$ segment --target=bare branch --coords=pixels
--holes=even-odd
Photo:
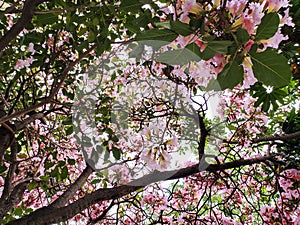
[[[6,48],[11,41],[16,38],[19,33],[29,24],[32,18],[34,13],[34,8],[35,10],[36,6],[44,2],[49,1],[47,0],[27,0],[26,2],[25,0],[24,6],[22,11],[22,15],[16,24],[14,24],[11,28],[0,40],[0,52],[5,48]]]

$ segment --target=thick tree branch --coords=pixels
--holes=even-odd
[[[260,138],[252,139],[251,143],[257,143],[271,141],[287,141],[293,139],[300,138],[300,131],[297,131],[297,132],[289,134],[278,136],[269,136]],[[226,140],[219,137],[213,134],[210,134],[211,136],[216,138],[220,140],[225,143],[232,144],[238,144],[238,142],[236,141]]]
[[[12,139],[11,134],[11,133],[7,131],[7,129],[3,127],[0,127],[0,166],[2,163],[3,156],[7,148],[8,148],[10,144]]]
[[[8,198],[3,201],[0,202],[0,221],[6,213],[11,209],[17,205],[22,199],[24,192],[28,187],[29,182],[27,181],[28,182],[23,182],[15,186]]]
[[[10,162],[10,166],[7,174],[5,180],[4,187],[0,201],[0,203],[6,200],[6,199],[10,194],[12,187],[12,183],[14,176],[15,171],[17,167],[16,155],[17,153],[17,143],[14,141],[11,147]]]
[[[201,160],[205,152],[204,153],[205,147],[206,139],[208,135],[208,131],[207,130],[204,122],[204,118],[198,114],[199,125],[200,129],[200,139],[198,145],[198,151],[199,161]]]
[[[93,169],[89,166],[87,165],[83,172],[81,174],[76,181],[72,184],[70,186],[63,194],[50,205],[50,207],[57,208],[59,208],[65,206],[71,198],[75,196],[76,191],[80,189],[80,188],[86,181],[89,176],[93,171]]]
[[[49,1],[47,0],[27,0],[26,2],[25,0],[24,6],[22,11],[22,15],[21,17],[16,24],[14,24],[11,28],[0,40],[0,52],[5,48],[6,48],[11,41],[16,38],[19,33],[29,24],[32,18],[34,13],[34,8],[35,10],[36,6],[44,2]]]
[[[15,134],[14,129],[15,131],[15,126],[10,124],[9,125],[6,123],[1,123],[0,132],[0,166],[2,163],[3,156],[7,148],[8,149],[14,143],[15,139]]]
[[[267,137],[259,138],[252,140],[252,143],[257,143],[267,141],[274,141],[278,140],[283,141],[287,141],[293,139],[300,138],[300,131],[293,133],[280,136],[271,136]]]
[[[33,115],[32,115],[21,122],[17,122],[15,126],[16,126],[16,130],[18,131],[23,129],[29,124],[35,121],[35,120],[44,118],[45,115],[42,113],[37,113]]]
[[[154,182],[165,180],[177,179],[189,176],[194,174],[200,172],[200,165],[196,163],[196,165],[178,170],[162,172],[157,171],[153,173],[136,180],[128,184],[113,188],[99,189],[92,193],[86,195],[82,198],[71,204],[67,206],[59,208],[50,207],[50,206],[39,209],[29,215],[17,220],[7,223],[10,225],[23,225],[28,224],[32,225],[49,224],[57,223],[68,219],[74,216],[88,207],[96,203],[108,200],[116,199],[122,197],[148,185]],[[271,160],[272,158],[270,155],[265,157],[255,158],[251,159],[241,160],[223,164],[208,164],[206,171],[213,172],[240,167],[240,166],[251,165],[263,162],[267,160]]]

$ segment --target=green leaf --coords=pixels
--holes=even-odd
[[[167,51],[165,52],[160,54],[155,60],[158,62],[164,63],[170,65],[184,65],[192,61],[198,61],[202,58],[200,58],[195,54],[191,51],[187,49],[176,49],[178,50]]]
[[[72,117],[69,117],[61,123],[64,125],[71,125],[73,121],[72,122]]]
[[[97,184],[101,182],[101,180],[99,179],[95,179],[90,183],[93,184]]]
[[[59,173],[57,165],[50,173],[50,176],[53,177],[58,177]]]
[[[18,158],[23,159],[27,158],[27,154],[25,153],[19,153],[18,156]]]
[[[156,22],[155,25],[157,28],[171,29],[170,22],[166,21],[164,22]]]
[[[63,160],[59,160],[57,164],[60,168],[61,167],[65,165],[67,163]]]
[[[15,215],[22,217],[23,215],[23,211],[21,207],[17,208],[16,208],[14,212]],[[28,187],[28,189],[29,189],[29,188]]]
[[[73,159],[68,159],[67,161],[69,165],[75,165],[76,161]]]
[[[174,32],[170,30],[166,30],[151,29],[153,30],[149,30],[143,31],[141,32],[136,35],[136,39],[137,41],[146,40],[160,40],[164,41],[171,42],[176,39],[176,37],[179,35]]]
[[[238,28],[236,32],[237,37],[238,41],[242,44],[246,43],[250,38],[249,34],[248,34],[247,30],[246,30],[242,28]]]
[[[250,54],[253,65],[252,70],[253,68],[254,75],[258,80],[266,85],[277,87],[288,85],[291,77],[292,76],[287,60],[284,56],[278,54],[270,49],[267,49],[266,51],[259,53],[254,53]]]
[[[184,36],[187,36],[193,33],[194,32],[190,27],[188,24],[180,22],[181,21],[171,21],[170,23],[171,27],[171,31],[172,30],[177,33]]]
[[[107,162],[110,156],[110,152],[109,151],[105,151],[104,154],[104,159],[105,163],[109,163]]]
[[[257,41],[259,40],[263,40],[268,39],[274,36],[275,33],[277,32],[280,20],[278,14],[276,13],[271,13],[264,15],[257,29],[255,40]]]
[[[120,9],[125,12],[136,12],[140,11],[140,10],[142,6],[143,5],[139,2],[141,1],[135,0],[122,0],[121,2]]]
[[[48,176],[40,176],[39,178],[44,181],[49,181],[50,179],[50,177]]]
[[[203,18],[198,18],[190,17],[190,20],[189,24],[192,30],[196,30],[200,28],[201,28],[200,31],[201,34],[204,34],[204,27]]]
[[[269,110],[270,106],[270,100],[268,95],[267,95],[264,102],[262,106],[262,111],[267,112]]]
[[[192,43],[188,45],[185,47],[185,48],[192,52],[196,55],[200,57],[201,59],[202,57],[202,51],[201,53],[200,48],[196,43]]]
[[[110,139],[114,142],[118,142],[119,140],[120,139],[116,136],[114,136]]]
[[[60,176],[62,180],[67,178],[68,176],[68,170],[67,166],[64,166],[60,175]]]
[[[89,42],[93,42],[96,38],[96,36],[94,32],[90,30],[87,38]]]
[[[50,163],[45,163],[44,166],[45,169],[47,169],[51,168],[54,164],[54,162],[48,162]]]
[[[71,127],[67,128],[66,133],[66,135],[71,135],[73,132],[73,126],[69,126]]]
[[[38,26],[44,26],[48,24],[53,24],[57,22],[58,20],[58,15],[50,13],[46,13],[48,14],[39,14],[35,16],[35,21]]]
[[[28,190],[30,191],[34,189],[38,186],[37,182],[33,181],[28,185]]]
[[[224,90],[228,88],[231,89],[235,87],[238,84],[243,81],[243,78],[244,74],[243,67],[236,62],[236,60],[231,61],[225,65],[224,69],[219,73],[217,79],[215,80],[211,80],[208,85],[207,88],[209,90]]]
[[[273,110],[276,111],[277,110],[279,106],[277,102],[282,102],[283,98],[287,96],[287,93],[283,90],[278,88],[274,88],[273,91],[269,92],[267,92],[267,89],[259,82],[258,81],[255,85],[251,86],[250,90],[251,92],[252,97],[257,98],[256,102],[254,103],[254,107],[258,107],[258,106],[262,105],[262,110],[266,112],[268,112],[269,109],[272,104],[272,106]]]
[[[94,26],[99,25],[99,19],[98,18],[94,18],[92,21],[92,22]]]
[[[112,149],[113,155],[115,159],[119,160],[121,156],[121,150],[119,148],[113,147]]]
[[[208,60],[214,56],[219,53],[226,54],[228,50],[228,47],[232,45],[233,42],[231,41],[210,41],[206,47],[202,54],[202,59],[204,60]]]
[[[91,147],[94,145],[90,142],[88,142],[82,141],[81,144],[83,147]]]

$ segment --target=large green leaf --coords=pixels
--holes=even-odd
[[[34,16],[34,20],[37,25],[40,26],[44,26],[48,24],[53,24],[57,22],[58,20],[58,15],[56,14],[50,13],[46,13],[48,14],[39,14]]]
[[[181,35],[186,36],[192,34],[194,31],[190,28],[189,24],[183,23],[179,21],[171,21],[170,23],[171,27],[171,31],[172,30],[177,33]]]
[[[192,43],[188,45],[185,47],[185,48],[192,52],[196,55],[200,57],[201,59],[202,57],[202,51],[201,53],[200,48],[196,43]]]
[[[242,44],[246,43],[250,38],[249,34],[248,34],[247,30],[246,30],[242,28],[238,28],[236,32],[237,37],[238,41]]]
[[[271,91],[267,91],[267,89],[259,82],[258,81],[255,85],[251,86],[250,91],[252,97],[257,98],[256,102],[254,103],[254,107],[258,107],[258,106],[262,105],[262,110],[266,112],[268,112],[271,106],[272,106],[272,108],[275,112],[277,110],[279,106],[278,104],[279,102],[283,104],[283,98],[287,96],[287,93],[283,90],[279,88],[273,88],[273,90]]]
[[[266,14],[262,19],[257,29],[255,40],[263,40],[268,39],[274,36],[275,33],[277,32],[280,20],[278,14],[276,13],[268,13],[270,14]]]
[[[266,85],[268,85],[278,87],[288,85],[292,74],[291,73],[287,60],[284,56],[278,54],[270,49],[267,49],[266,51],[259,53],[254,53],[250,54],[253,65],[253,69],[254,75],[258,80]]]
[[[121,153],[121,150],[119,148],[113,147],[112,150],[114,158],[118,160],[120,159],[122,151]]]
[[[141,9],[142,5],[140,1],[136,0],[122,0],[121,2],[120,9],[125,12],[137,12]]]
[[[228,88],[231,89],[235,87],[238,84],[243,81],[244,72],[243,67],[236,62],[236,60],[232,60],[226,64],[223,70],[219,73],[217,78],[216,80],[214,79],[210,81],[207,87],[207,90],[224,90]]]
[[[174,32],[173,31],[164,29],[165,30],[152,29],[154,30],[149,30],[143,31],[141,32],[136,35],[136,39],[137,41],[146,40],[159,40],[171,42],[176,39],[176,37],[179,35]]]
[[[165,52],[160,54],[155,60],[158,62],[164,63],[170,65],[184,65],[192,61],[199,61],[201,58],[191,51],[187,49],[176,49],[178,50],[167,51]]]
[[[203,52],[202,57],[203,60],[208,60],[213,57],[217,54],[219,53],[226,54],[228,51],[228,47],[232,45],[233,42],[232,41],[228,41],[224,40],[225,41],[210,41]]]

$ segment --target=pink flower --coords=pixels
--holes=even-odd
[[[300,181],[300,171],[295,169],[290,169],[283,172],[285,173],[287,177],[294,179],[298,181]]]
[[[250,3],[249,6],[249,12],[247,9],[247,12],[251,17],[253,21],[254,24],[258,25],[261,21],[262,17],[264,16],[263,9],[263,5],[262,5],[258,3]]]
[[[182,7],[183,12],[186,13],[192,12],[193,13],[197,14],[201,9],[200,3],[199,5],[196,1],[197,0],[186,0]]]
[[[281,8],[285,8],[289,6],[289,1],[287,0],[268,0],[267,2],[268,8],[268,12],[276,12]]]
[[[187,78],[187,76],[182,69],[176,68],[172,71],[172,74],[180,78],[185,79]]]
[[[288,179],[281,177],[279,180],[280,187],[281,186],[284,190],[286,192],[287,192],[289,188],[293,186],[293,182],[289,179]]]
[[[28,51],[32,53],[32,56],[35,52],[34,45],[33,43],[29,43]]]
[[[242,27],[242,28],[246,29],[250,35],[251,34],[255,31],[254,30],[255,25],[253,21],[253,20],[246,15],[246,16],[243,17],[242,22],[243,20]]]
[[[278,29],[278,30],[273,37],[263,42],[265,46],[263,47],[268,48],[266,47],[278,48],[279,44],[284,40],[287,40],[288,38],[288,36],[285,36],[282,34],[280,29]]]
[[[28,67],[31,65],[34,60],[34,58],[32,57],[26,59],[25,60],[19,59],[18,58],[16,65],[14,67],[15,70],[18,70],[23,68]]]
[[[285,25],[294,27],[295,25],[292,21],[292,19],[289,15],[289,8],[284,11],[284,16],[282,19],[281,17],[280,24],[284,24]]]
[[[180,17],[179,19],[181,22],[188,23],[190,20],[188,16],[190,12],[191,13],[197,14],[201,9],[201,5],[194,0],[186,0],[182,6],[182,10],[183,12]]]
[[[243,65],[245,73],[244,75],[243,86],[245,88],[250,88],[250,86],[257,82],[257,80],[254,76],[254,74],[252,68],[250,68],[246,66]]]
[[[252,46],[255,42],[253,40],[249,40],[244,46],[247,52],[249,52]]]
[[[42,142],[40,145],[40,149],[44,149],[45,148],[45,144]]]
[[[54,37],[50,37],[47,41],[47,45],[48,47],[52,47],[54,43]]]
[[[228,10],[233,16],[234,17],[241,14],[246,5],[247,1],[248,0],[242,0],[238,1],[227,1],[227,8]]]

